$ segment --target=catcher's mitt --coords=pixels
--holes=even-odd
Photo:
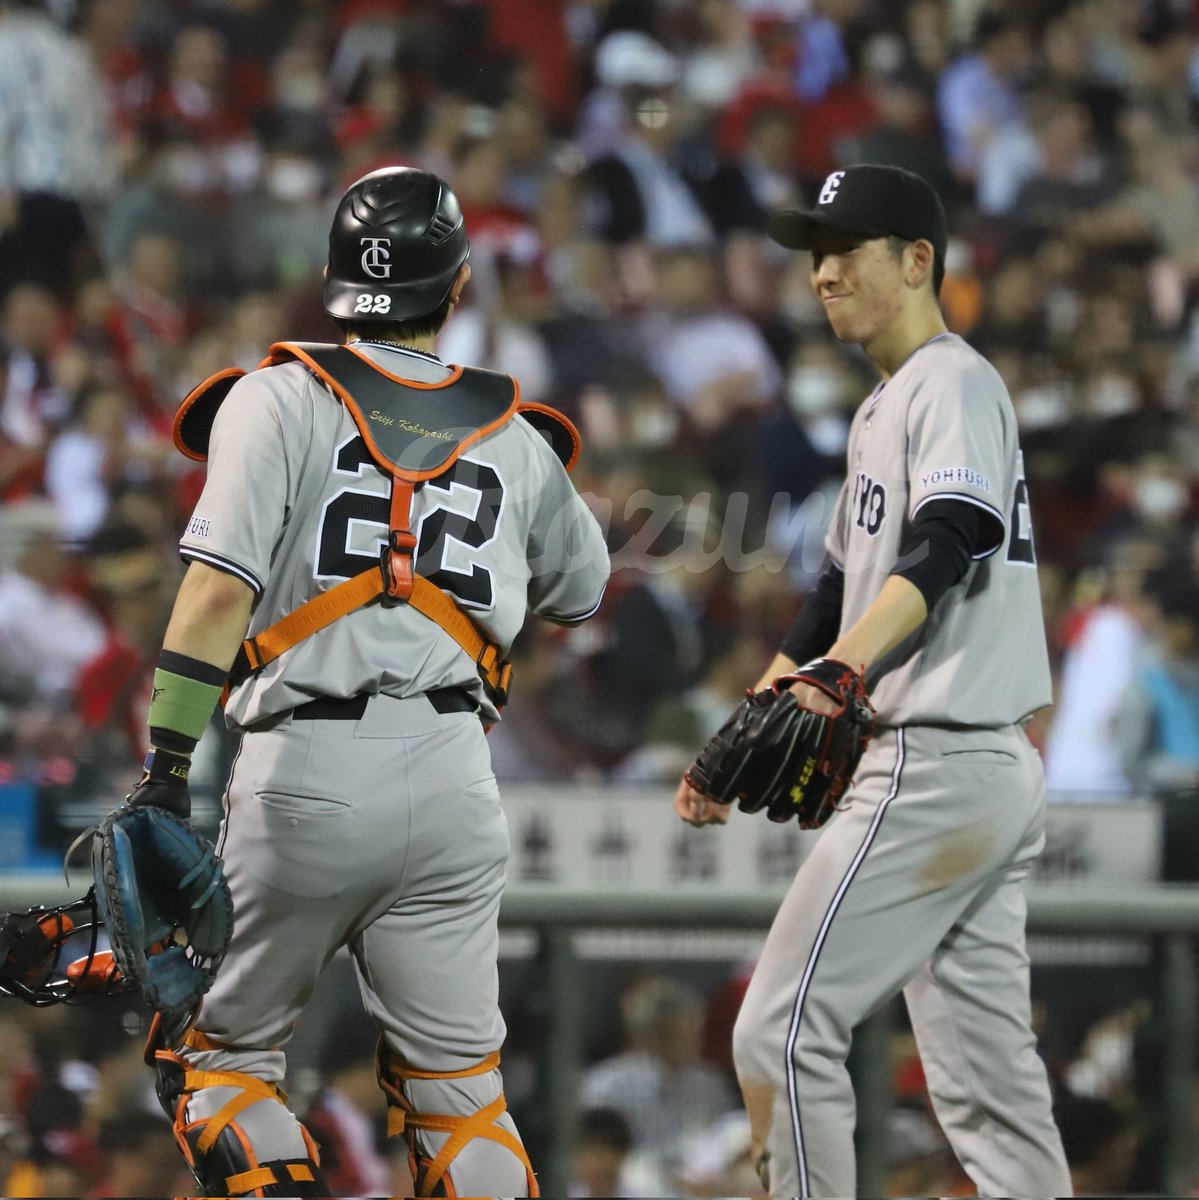
[[[874,730],[874,714],[861,675],[842,662],[819,658],[778,679],[767,689],[750,693],[701,752],[685,776],[690,786],[720,803],[729,804],[736,800],[741,810],[753,813],[765,808],[770,820],[782,823],[796,816],[802,829],[815,829],[825,823],[848,785]],[[800,681],[820,690],[840,705],[834,713],[826,714],[801,706],[789,687]]]
[[[227,948],[232,932],[232,902],[222,865],[211,844],[188,823],[157,805],[125,805],[113,811],[101,824],[92,843],[96,898],[119,971],[162,1016],[162,1036],[167,1045],[176,1045],[194,1019]]]

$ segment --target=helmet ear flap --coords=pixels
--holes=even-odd
[[[338,204],[331,227],[323,299],[324,308],[334,317],[359,323],[405,321],[433,313],[448,300],[459,271],[470,255],[460,203],[446,183],[434,174],[416,168],[390,167],[368,173],[349,187]]]

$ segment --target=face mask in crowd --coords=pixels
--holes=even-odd
[[[787,396],[791,410],[799,421],[828,414],[840,407],[845,391],[842,378],[836,370],[823,366],[802,366],[794,369],[790,374],[787,385]]]
[[[276,161],[269,170],[267,177],[267,188],[273,198],[284,204],[298,204],[314,199],[320,194],[322,180],[319,165],[302,158],[287,158]]]
[[[1134,504],[1138,513],[1146,519],[1159,522],[1173,520],[1181,516],[1188,504],[1188,493],[1186,487],[1177,479],[1154,475],[1143,478],[1136,483],[1134,493]]]

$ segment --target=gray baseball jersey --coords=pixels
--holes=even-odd
[[[219,410],[213,427],[207,483],[181,541],[181,554],[239,575],[259,593],[249,634],[264,630],[315,594],[376,564],[388,528],[389,482],[371,460],[351,416],[304,365],[295,361],[253,373],[237,383]],[[417,570],[453,595],[491,639],[507,651],[529,610],[560,622],[581,621],[596,611],[610,570],[602,532],[547,442],[518,416],[474,445],[443,475],[418,488],[412,505],[413,528],[418,537]],[[350,614],[290,650],[233,691],[225,710],[230,725],[246,727],[316,696],[342,697],[378,690],[398,698],[456,684],[473,689],[489,718],[498,716],[483,696],[474,665],[446,633],[416,610],[373,605]],[[450,368],[418,352],[362,346],[374,360],[418,382],[437,383],[449,377]]]
[[[237,912],[233,940],[200,1017],[207,1048],[188,1059],[200,1069],[282,1080],[285,1044],[324,967],[338,947],[349,947],[367,1008],[399,1062],[451,1077],[409,1080],[404,1091],[417,1112],[467,1117],[502,1100],[502,1077],[492,1061],[506,1034],[498,1003],[498,913],[509,850],[508,832],[482,722],[456,688],[466,688],[490,717],[473,662],[437,624],[411,608],[372,605],[351,613],[297,645],[234,690],[225,715],[244,732],[228,784],[219,845]],[[207,484],[181,543],[184,557],[232,572],[259,592],[250,632],[263,630],[319,592],[378,564],[379,544],[388,531],[390,484],[371,459],[349,414],[301,363],[291,361],[241,379],[223,402],[212,431]],[[417,487],[412,510],[419,572],[452,594],[506,651],[529,609],[559,621],[582,620],[598,607],[609,570],[603,534],[545,439],[517,416],[472,445],[446,473]],[[500,1142],[478,1135],[459,1150],[446,1175],[458,1194],[526,1195],[525,1165]],[[258,1104],[245,1123],[258,1162],[306,1159],[302,1129],[283,1104]],[[400,377],[436,385],[451,374],[438,360],[418,352],[362,347]],[[214,1085],[197,1092],[186,1110],[189,1122],[217,1113],[239,1089]],[[449,1134],[429,1130],[421,1143],[435,1156]],[[519,1135],[504,1111],[493,1120],[511,1140]]]
[[[941,602],[921,628],[871,671],[871,695],[882,724],[923,723],[999,727],[1012,724],[1051,702],[1051,684],[1026,486],[1014,412],[1005,385],[993,367],[958,336],[947,333],[923,345],[858,408],[848,444],[848,475],[840,493],[828,536],[829,553],[845,572],[842,633],[863,615],[896,565],[911,522],[929,500],[951,498],[976,506],[986,515],[987,544],[962,580]]]

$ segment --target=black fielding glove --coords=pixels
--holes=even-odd
[[[765,808],[769,819],[781,823],[797,817],[801,828],[815,829],[825,824],[850,781],[874,730],[874,714],[861,675],[843,662],[819,658],[775,680],[769,688],[748,695],[701,752],[685,776],[690,786],[720,803],[729,804],[735,800],[743,811],[753,813]],[[801,706],[790,688],[797,681],[813,686],[838,703],[838,709],[829,715]]]

